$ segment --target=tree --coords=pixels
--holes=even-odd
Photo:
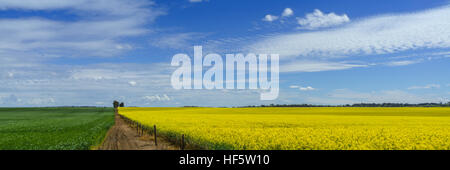
[[[122,101],[119,106],[120,107],[124,107],[124,103]]]
[[[119,106],[119,102],[115,100],[113,103],[113,107],[116,108],[120,107]]]

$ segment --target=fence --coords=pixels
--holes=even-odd
[[[118,114],[121,118],[123,120],[131,127],[137,128],[136,129],[136,133],[137,131],[138,136],[142,136],[145,134],[147,134],[151,136],[153,135],[154,137],[154,142],[155,146],[158,146],[158,140],[157,126],[155,125],[152,126],[154,127],[150,127],[142,124],[136,121],[132,120],[125,116]],[[175,146],[178,143],[179,146],[181,150],[184,150],[186,146],[185,136],[183,133],[181,136],[181,139],[178,140],[181,142],[175,142]]]

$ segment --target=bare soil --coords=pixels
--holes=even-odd
[[[163,139],[159,137],[157,139],[157,147],[155,144],[153,135],[146,134],[139,136],[139,135],[135,127],[127,124],[120,116],[116,114],[115,117],[115,125],[108,131],[107,136],[102,144],[97,150],[177,150],[180,148]]]

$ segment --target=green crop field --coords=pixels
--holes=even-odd
[[[114,113],[112,108],[0,108],[0,150],[86,150],[100,144],[104,138],[108,130],[114,123]]]

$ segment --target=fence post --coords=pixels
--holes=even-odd
[[[157,146],[157,134],[156,125],[154,125],[154,138],[155,146]]]
[[[136,122],[136,130],[138,131],[136,131],[139,137],[139,123]]]
[[[142,124],[140,122],[139,125],[139,136],[142,136],[141,132],[142,128]]]
[[[181,143],[181,150],[184,150],[185,148],[185,136],[186,135],[182,134]]]

